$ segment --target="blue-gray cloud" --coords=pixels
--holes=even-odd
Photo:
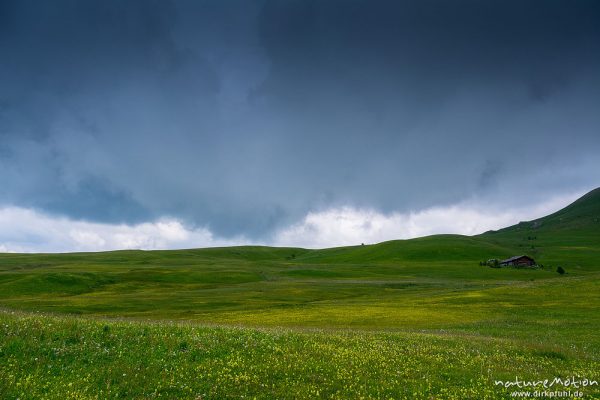
[[[214,1],[192,2],[116,1],[0,2],[0,204],[30,207],[83,220],[114,222],[138,222],[166,216],[178,217],[192,225],[205,225],[220,236],[243,235],[260,238],[314,210],[343,205],[374,208],[386,212],[417,209],[478,196],[509,204],[518,200],[513,193],[540,198],[555,191],[579,190],[600,185],[600,114],[600,6],[594,1],[415,1]]]

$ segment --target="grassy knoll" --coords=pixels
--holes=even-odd
[[[0,398],[243,398],[503,398],[509,395],[493,385],[493,380],[519,377],[532,379],[575,376],[599,380],[600,344],[600,190],[595,190],[565,209],[547,217],[476,236],[441,235],[362,246],[315,250],[293,248],[239,247],[169,251],[127,251],[61,254],[0,254],[0,329]],[[544,269],[496,269],[480,266],[478,261],[528,253],[544,265]],[[583,391],[589,398],[600,397],[597,386]],[[565,276],[555,273],[558,265],[567,269]]]

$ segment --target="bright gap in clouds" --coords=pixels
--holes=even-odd
[[[531,207],[505,210],[486,208],[476,204],[463,203],[446,207],[435,207],[412,213],[394,213],[387,215],[370,210],[360,210],[349,208],[334,209],[318,213],[309,213],[302,222],[278,233],[274,244],[281,246],[290,244],[301,247],[314,248],[377,243],[388,240],[413,238],[436,234],[447,233],[469,235],[479,234],[492,229],[498,229],[512,225],[522,221],[531,220],[545,216],[566,206],[578,198],[581,194],[559,197]]]
[[[92,223],[51,216],[33,210],[16,207],[0,208],[0,252],[49,252],[98,251],[122,249],[173,249],[256,244],[316,248],[373,243],[395,239],[405,239],[440,233],[452,233],[470,235],[511,225],[523,220],[530,220],[541,217],[563,208],[582,194],[557,197],[533,206],[501,210],[494,208],[487,208],[475,203],[462,203],[446,207],[436,207],[412,213],[401,213],[383,214],[376,211],[345,207],[310,213],[299,223],[276,232],[270,241],[260,243],[241,237],[227,239],[215,237],[207,228],[188,228],[180,220],[166,219],[134,225]]]

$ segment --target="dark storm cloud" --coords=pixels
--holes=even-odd
[[[600,184],[600,113],[600,6],[594,1],[426,1],[412,2],[330,1],[226,1],[183,2],[119,1],[0,2],[0,203],[32,207],[85,220],[137,222],[167,215],[210,228],[218,234],[260,237],[303,216],[307,211],[343,205],[401,211],[454,202],[473,196],[507,202],[516,201],[511,191],[522,186],[524,195],[538,198],[560,190],[579,190]]]

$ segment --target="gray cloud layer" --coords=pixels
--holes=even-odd
[[[193,2],[114,1],[0,2],[0,204],[30,207],[79,219],[112,222],[140,222],[166,215],[180,218],[193,225],[206,225],[218,235],[262,238],[281,226],[295,222],[308,211],[343,205],[374,208],[389,213],[454,202],[473,196],[509,205],[520,200],[513,192],[535,199],[557,192],[600,186],[600,5],[595,1],[422,1],[418,2],[348,1],[215,1]]]

